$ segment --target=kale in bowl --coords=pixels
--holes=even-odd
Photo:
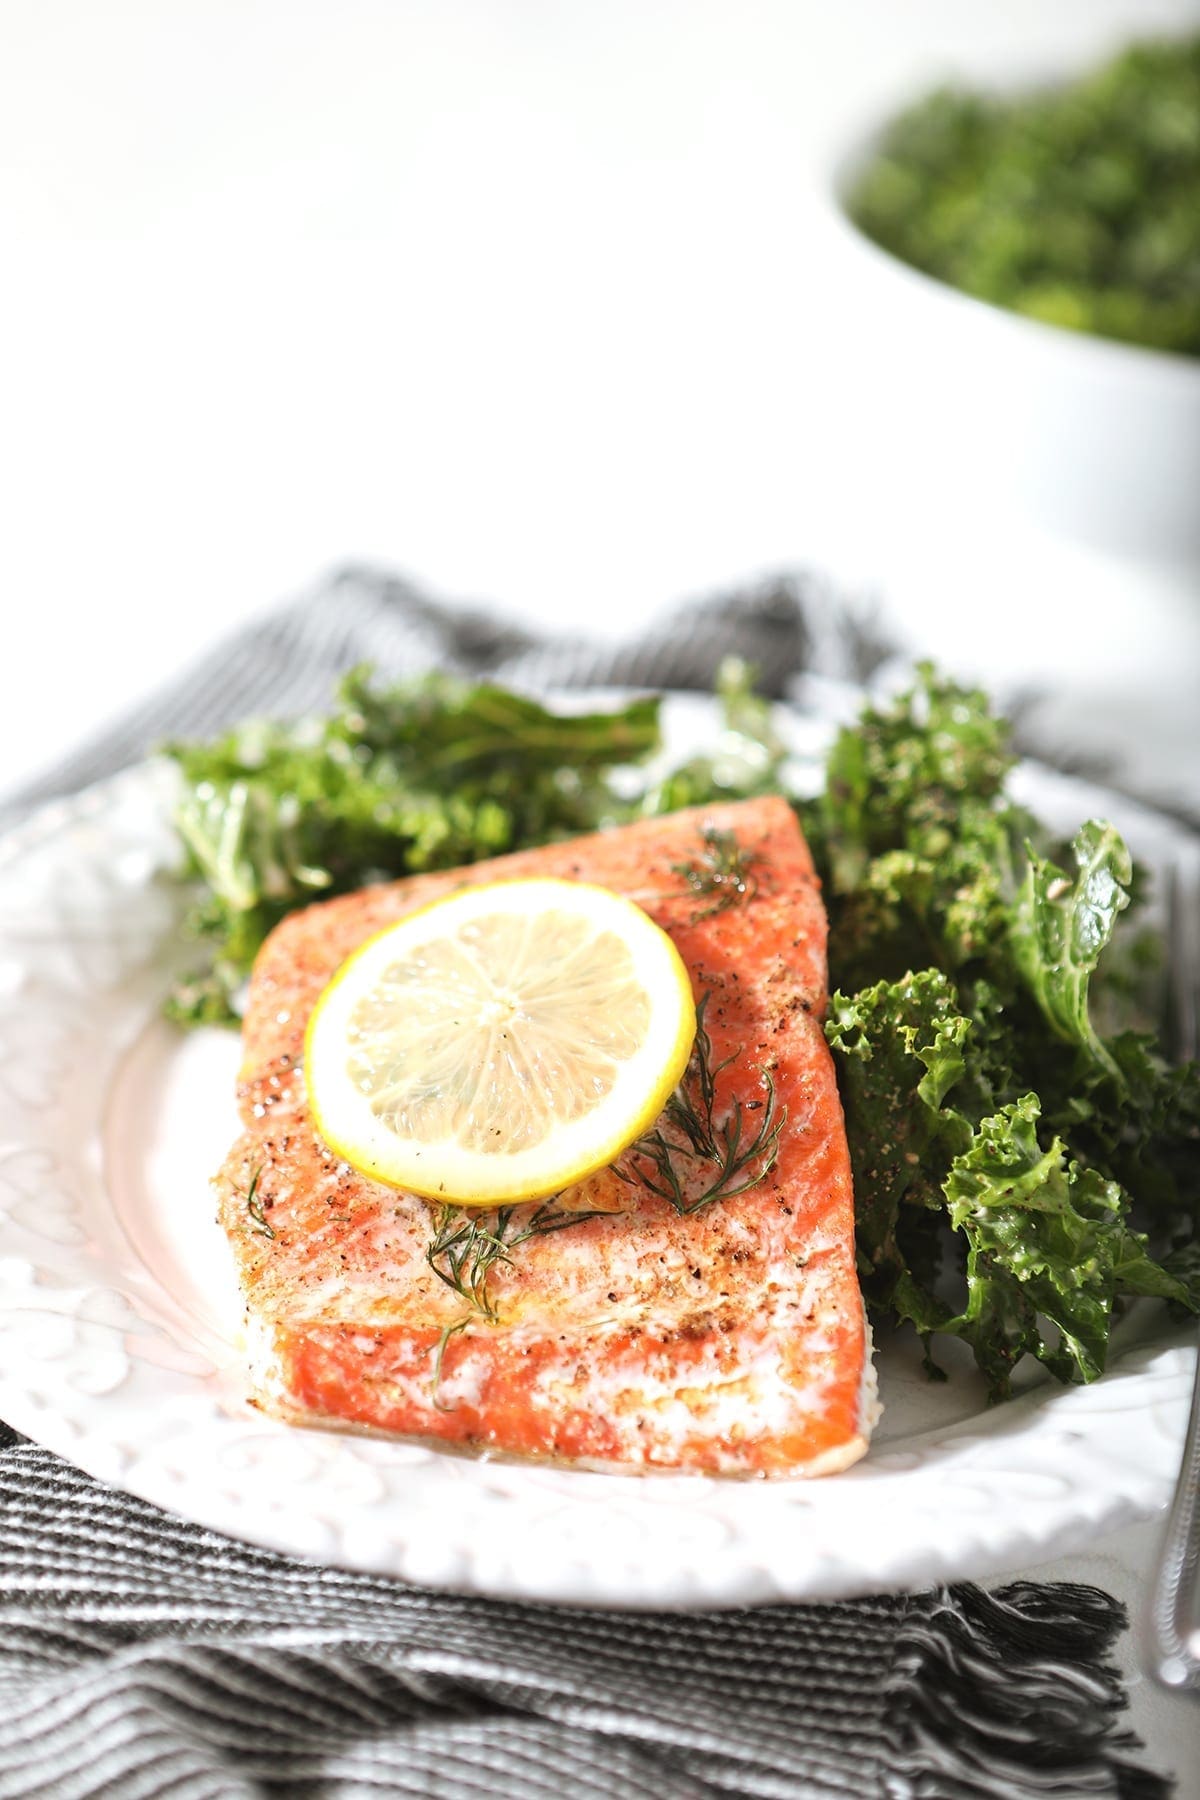
[[[886,129],[849,195],[849,214],[866,235],[903,261],[963,291],[1043,322],[1166,351],[1200,357],[1200,37],[1135,45],[1099,70],[1071,84],[1008,97],[943,88],[899,116]]]

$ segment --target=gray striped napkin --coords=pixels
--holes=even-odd
[[[1169,1785],[1137,1761],[1138,1742],[1117,1724],[1125,1698],[1106,1656],[1126,1620],[1109,1595],[1065,1584],[1014,1584],[989,1594],[974,1586],[850,1602],[691,1615],[590,1612],[428,1593],[391,1580],[322,1568],[234,1543],[100,1484],[0,1426],[0,1797],[220,1800],[278,1794],[319,1797],[384,1795],[717,1800],[721,1796],[883,1796],[891,1800],[1022,1800],[1026,1796],[1163,1796]],[[444,611],[395,579],[355,569],[261,621],[7,803],[7,816],[121,767],[164,737],[202,734],[254,712],[294,713],[325,704],[334,674],[363,659],[394,676],[437,664],[527,685],[645,685],[708,688],[722,657],[736,651],[757,664],[777,694],[801,671],[861,680],[888,654],[867,618],[812,579],[790,579],[693,607],[629,647],[601,649],[573,636],[541,640],[480,613]]]

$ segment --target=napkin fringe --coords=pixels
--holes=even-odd
[[[887,1685],[886,1734],[894,1756],[887,1800],[1013,1800],[1013,1796],[1115,1796],[1117,1800],[1164,1800],[1174,1784],[1129,1758],[1143,1747],[1134,1733],[1118,1726],[1118,1715],[1127,1703],[1118,1671],[1105,1659],[1128,1620],[1123,1604],[1097,1588],[1075,1584],[1016,1582],[989,1593],[970,1583],[916,1599],[897,1636],[893,1666]]]

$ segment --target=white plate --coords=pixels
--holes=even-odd
[[[911,1343],[885,1340],[878,1356],[885,1413],[868,1459],[843,1475],[817,1482],[742,1482],[661,1474],[639,1478],[465,1457],[429,1447],[289,1428],[260,1416],[242,1402],[238,1363],[239,1304],[206,1182],[238,1127],[231,1095],[239,1048],[231,1033],[177,1034],[157,1016],[163,992],[190,950],[178,937],[179,893],[166,877],[176,853],[166,818],[172,771],[151,763],[41,812],[0,844],[0,1418],[114,1484],[237,1537],[333,1562],[489,1594],[593,1604],[694,1607],[835,1596],[996,1572],[1066,1551],[1165,1502],[1177,1464],[1192,1363],[1183,1334],[1165,1335],[1161,1309],[1137,1307],[1121,1329],[1121,1352],[1109,1375],[1089,1388],[1060,1389],[1030,1371],[1022,1398],[987,1410],[977,1376],[963,1365],[945,1385],[927,1383]],[[1196,854],[1194,845],[1158,816],[1043,770],[1020,771],[1021,796],[1062,827],[1110,809],[1146,858]],[[672,703],[667,724],[678,748],[712,720],[702,706]],[[819,728],[796,722],[800,750],[814,749]]]

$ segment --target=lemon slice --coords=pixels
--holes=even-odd
[[[364,1175],[424,1195],[480,1207],[545,1197],[608,1165],[655,1120],[686,1068],[697,1025],[689,975],[671,939],[635,904],[595,885],[541,878],[479,885],[424,907],[372,938],[344,964],[321,995],[307,1031],[305,1069],[311,1111],[324,1140]]]

